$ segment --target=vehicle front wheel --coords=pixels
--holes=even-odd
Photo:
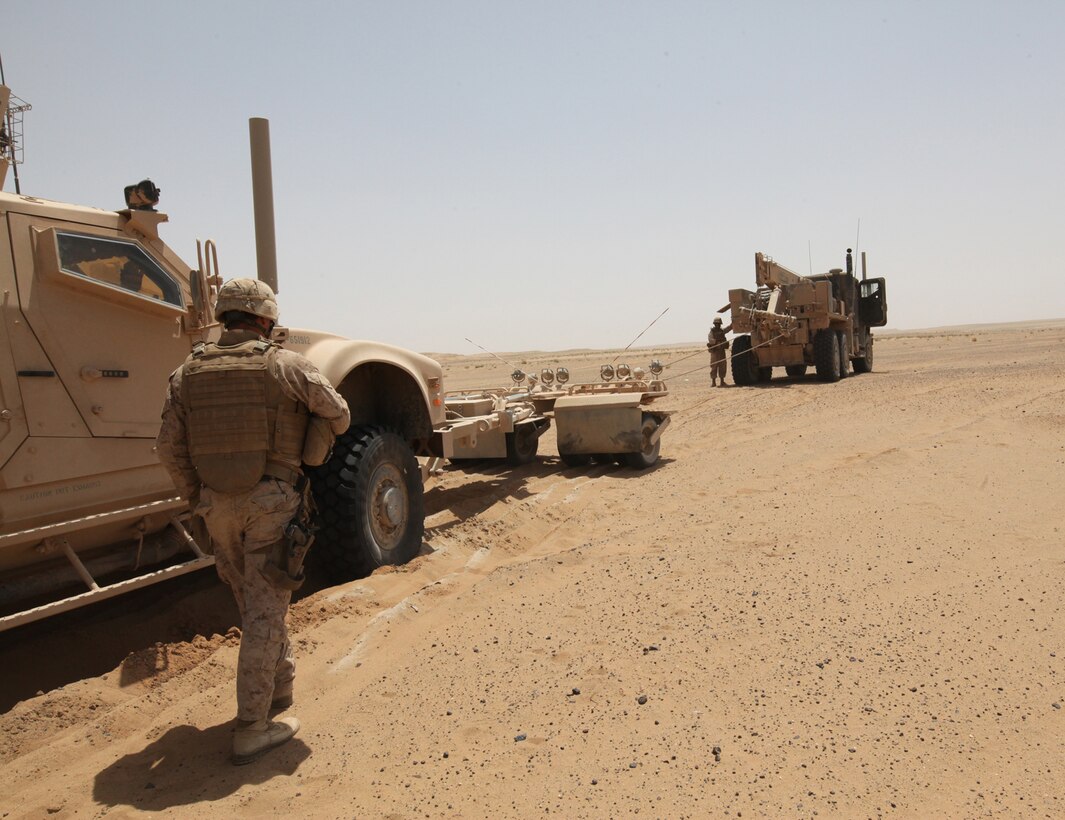
[[[795,365],[785,365],[785,371],[788,376],[794,378],[799,378],[805,376],[807,369],[807,364],[797,364]]]
[[[861,374],[871,372],[873,367],[873,338],[871,334],[867,334],[866,340],[862,356],[853,360],[853,365],[855,373]]]
[[[311,486],[320,517],[320,527],[313,549],[335,580],[347,580],[383,565],[406,563],[420,551],[424,527],[424,502],[421,475],[417,461],[406,442],[396,434],[377,427],[353,427],[337,439],[328,463],[311,471]]]

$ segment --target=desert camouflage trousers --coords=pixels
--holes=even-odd
[[[223,493],[204,488],[196,512],[203,517],[213,542],[218,574],[232,589],[242,620],[242,635],[238,659],[237,682],[238,719],[249,721],[267,718],[272,699],[291,692],[295,669],[285,621],[292,591],[278,588],[263,573],[264,564],[272,557],[270,547],[282,539],[285,525],[294,517],[299,505],[299,495],[291,485],[273,478],[263,478],[253,489],[239,493]]]
[[[711,381],[720,378],[723,384],[725,379],[727,366],[726,353],[723,351],[711,351]]]

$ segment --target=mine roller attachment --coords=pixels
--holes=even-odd
[[[379,427],[356,426],[337,438],[330,461],[311,472],[311,486],[321,519],[314,550],[328,571],[337,579],[349,579],[386,564],[404,564],[419,553],[424,529],[424,501],[421,474],[417,461],[405,441],[394,433]]]
[[[559,452],[560,460],[568,467],[581,467],[589,465],[592,459],[592,455],[581,453]]]

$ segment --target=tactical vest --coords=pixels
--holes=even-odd
[[[306,405],[285,395],[275,374],[277,345],[263,340],[253,340],[231,347],[222,347],[214,343],[198,343],[183,368],[182,391],[187,410],[187,434],[191,461],[202,483],[219,492],[241,492],[252,488],[265,474],[294,483],[298,480],[309,415]]]

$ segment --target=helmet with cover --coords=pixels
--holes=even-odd
[[[259,279],[239,278],[230,280],[223,284],[219,290],[214,311],[215,318],[221,320],[224,314],[231,311],[237,311],[264,318],[276,323],[280,314],[275,294],[269,285]]]

